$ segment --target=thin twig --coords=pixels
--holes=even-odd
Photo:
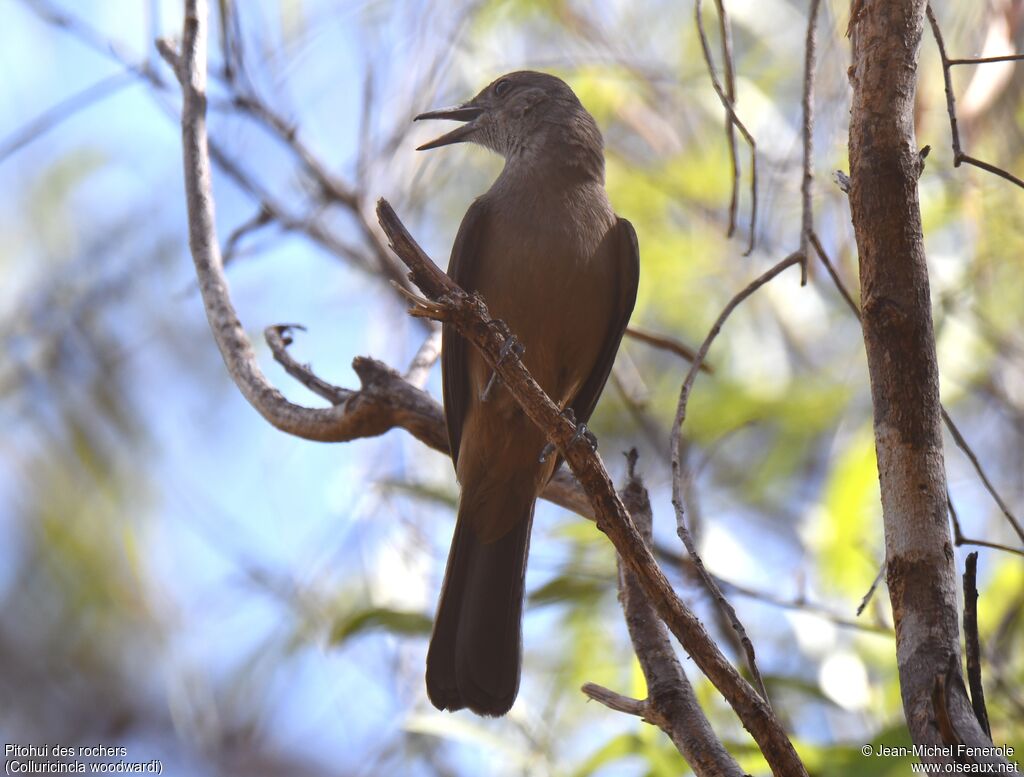
[[[674,427],[676,431],[673,436],[678,442],[679,432],[685,420],[688,398],[697,374],[714,340],[721,331],[721,327],[735,309],[751,295],[786,269],[800,262],[800,254],[796,251],[772,267],[746,286],[732,298],[719,315],[699,349],[682,386]]]
[[[223,263],[226,267],[238,256],[238,245],[248,235],[258,231],[269,224],[274,220],[273,214],[262,202],[254,215],[234,229],[229,235],[222,252]]]
[[[1024,61],[1024,55],[1019,54],[1009,55],[977,58],[966,58],[948,59],[945,63],[951,66],[964,65],[976,65],[1003,62],[1011,62]]]
[[[825,606],[808,600],[802,594],[792,599],[784,599],[769,591],[753,589],[724,579],[717,575],[713,575],[716,581],[726,593],[752,599],[778,608],[802,612],[830,622],[838,626],[881,635],[892,636],[893,628],[880,622],[868,623],[842,616]],[[694,568],[694,574],[698,574]]]
[[[0,142],[0,164],[22,148],[80,112],[116,93],[135,81],[136,73],[128,71],[122,71],[100,80],[77,92],[47,109],[11,133]]]
[[[815,232],[811,232],[810,239],[816,253],[832,280],[836,288],[858,321],[861,321],[861,313],[858,305],[849,292],[839,276],[837,271],[821,244]]]
[[[955,508],[951,498],[947,490],[947,506],[953,528],[954,540],[954,544],[958,547],[968,545],[972,546],[985,547],[1006,552],[1024,557],[1024,549],[1018,549],[1006,545],[979,539],[968,538],[963,534],[958,514]]]
[[[703,342],[691,367],[682,385],[671,437],[672,499],[677,521],[677,532],[694,562],[705,585],[720,608],[725,612],[744,647],[748,668],[766,702],[767,694],[763,681],[757,668],[753,646],[734,610],[713,578],[705,568],[686,524],[682,491],[683,470],[681,456],[681,433],[690,392],[700,366],[724,323],[735,308],[757,290],[789,267],[800,262],[800,254],[794,253],[768,270],[733,297],[720,314]]]
[[[806,285],[808,276],[809,244],[813,230],[813,143],[814,121],[814,97],[816,50],[816,24],[820,0],[811,0],[810,10],[805,43],[804,79],[802,102],[803,119],[802,123],[803,143],[803,173],[801,185],[802,209],[802,220],[800,237],[801,271],[801,286]]]
[[[723,0],[714,0],[718,14],[726,94],[731,104],[736,105],[736,95],[731,26]],[[737,154],[735,129],[732,118],[727,112],[725,119],[725,125],[732,177],[727,237],[732,237],[735,232],[741,174]]]
[[[986,171],[1004,179],[1024,189],[1024,180],[1001,168],[961,152],[955,160],[955,166],[959,166],[960,163],[965,163]]]
[[[871,600],[879,584],[885,575],[886,567],[884,562],[880,567],[879,571],[859,604],[856,611],[857,616],[861,615]]]
[[[926,14],[937,44],[943,69],[944,83],[947,108],[951,126],[952,139],[952,147],[954,155],[954,165],[961,154],[961,148],[955,108],[955,94],[953,90],[948,58],[943,37],[930,3],[926,7]]]
[[[306,331],[305,327],[299,324],[279,324],[267,327],[264,331],[265,339],[273,354],[274,358],[285,370],[288,374],[314,393],[326,399],[334,405],[342,404],[352,397],[353,392],[328,383],[313,373],[309,365],[301,365],[292,358],[286,348],[293,343],[291,332],[295,330]]]
[[[289,209],[266,190],[214,140],[208,140],[209,150],[214,162],[278,221],[284,229],[301,232],[327,251],[368,273],[379,274],[401,286],[407,286],[407,281],[391,259],[373,222],[364,211],[361,193],[332,175],[310,150],[295,138],[293,127],[256,95],[247,80],[239,40],[232,42],[234,63],[225,73],[224,85],[233,93],[231,105],[244,111],[283,143],[300,163],[323,197],[346,208],[354,218],[372,258],[368,257],[365,251],[338,238],[313,215],[302,217],[292,215]],[[119,42],[107,39],[87,23],[43,0],[22,0],[44,21],[67,32],[89,48],[121,65],[126,71],[162,92],[170,85],[148,61],[138,63]],[[167,41],[157,40],[156,48],[178,76],[181,60]],[[231,24],[237,23],[237,15],[230,15]],[[239,37],[235,29],[232,40]]]
[[[373,223],[363,212],[361,194],[346,182],[331,174],[307,145],[301,140],[295,127],[254,94],[235,94],[234,105],[255,119],[284,145],[289,148],[326,199],[341,205],[354,217],[356,224],[373,253],[380,273],[386,279],[408,289],[408,282],[400,268],[391,257]]]
[[[670,336],[651,332],[636,326],[628,326],[625,332],[626,336],[656,348],[668,351],[675,354],[692,363],[696,357],[696,351],[692,348],[679,340]],[[700,370],[708,374],[713,374],[714,370],[710,365],[701,363]]]
[[[738,128],[750,147],[751,159],[751,208],[749,241],[747,250],[744,255],[752,254],[755,244],[756,221],[757,211],[757,164],[756,143],[752,135],[747,129],[735,112],[732,101],[723,89],[716,73],[702,18],[702,0],[696,0],[695,7],[695,16],[703,53],[713,87],[734,126]]]
[[[991,732],[984,695],[981,673],[980,654],[981,656],[977,614],[978,591],[977,586],[977,564],[978,554],[975,550],[967,555],[963,577],[964,609],[963,618],[966,652],[966,665],[972,706],[979,723],[987,735],[991,738]]]
[[[1009,508],[990,480],[982,467],[978,458],[944,407],[940,405],[942,419],[958,447],[967,455],[983,484],[1018,535],[1024,540],[1024,531],[1020,522]],[[812,233],[811,239],[817,255],[825,267],[842,297],[859,321],[861,317],[859,308],[842,281],[816,235]],[[993,548],[1024,556],[1024,551],[1004,545],[983,540],[969,539],[962,534],[951,500],[948,500],[953,520],[954,536],[957,545],[970,544]]]
[[[964,163],[969,164],[1006,180],[1024,189],[1024,180],[999,167],[966,154],[962,151],[958,129],[955,102],[955,95],[953,90],[950,69],[955,64],[981,64],[986,62],[1009,61],[1022,61],[1024,55],[1016,55],[978,59],[950,59],[947,54],[943,37],[930,3],[926,8],[927,17],[937,44],[943,71],[947,111],[950,121],[952,146],[955,168]]]
[[[124,68],[147,81],[158,90],[168,89],[169,85],[148,62],[137,62],[135,56],[127,51],[123,45],[107,38],[95,28],[81,19],[57,7],[46,0],[23,0],[24,4],[44,22],[69,32],[83,44],[101,56],[114,60]]]
[[[992,497],[1020,538],[1024,542],[1024,530],[1020,522],[1010,510],[1001,496],[995,489],[981,465],[977,457],[943,406],[941,409],[942,417],[949,431],[957,445],[967,456],[987,491]]]

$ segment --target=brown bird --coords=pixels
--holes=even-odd
[[[564,81],[542,72],[520,71],[499,78],[461,106],[421,114],[416,119],[454,119],[465,124],[422,147],[420,151],[469,140],[503,155],[506,164],[491,188],[471,205],[460,225],[447,274],[464,289],[481,293],[493,317],[504,321],[523,348],[523,363],[550,398],[582,424],[589,419],[605,384],[634,305],[639,275],[638,245],[632,225],[614,214],[604,187],[603,141],[596,123]],[[535,500],[560,463],[556,456],[541,457],[547,440],[500,383],[491,384],[492,371],[478,351],[447,325],[443,332],[442,366],[444,403],[451,451],[461,491],[457,520],[427,658],[426,679],[428,695],[438,709],[468,708],[480,715],[501,716],[511,708],[519,688],[524,579]]]

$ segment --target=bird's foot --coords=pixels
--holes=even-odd
[[[550,441],[543,446],[540,455],[538,459],[538,463],[545,464],[547,460],[554,451],[556,447]]]
[[[500,350],[497,365],[499,366],[510,358],[520,359],[525,352],[525,348],[514,335],[510,334],[505,340]],[[487,402],[494,385],[498,379],[498,374],[496,368],[492,373],[483,391],[480,395],[480,402]]]
[[[560,413],[568,420],[575,425],[575,430],[573,436],[570,441],[569,446],[570,448],[582,440],[586,441],[592,450],[596,450],[598,444],[596,436],[591,432],[584,423],[577,423],[572,408],[567,408]],[[539,463],[545,463],[556,447],[548,441],[542,449],[539,459]]]

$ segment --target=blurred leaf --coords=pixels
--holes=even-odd
[[[386,608],[373,607],[356,611],[335,621],[330,630],[329,642],[333,644],[342,643],[354,636],[370,631],[381,630],[396,634],[411,635],[428,635],[432,627],[432,618],[417,612],[398,611]]]
[[[533,591],[529,596],[531,606],[541,606],[556,603],[568,602],[583,605],[592,604],[595,600],[608,593],[614,581],[608,581],[571,575],[564,575],[555,578]]]
[[[385,478],[377,481],[377,486],[383,490],[408,496],[412,498],[429,502],[454,509],[458,506],[458,493],[449,487],[422,482]]]
[[[823,511],[814,529],[818,568],[823,581],[846,595],[857,597],[863,596],[877,573],[877,565],[882,562],[881,505],[873,436],[868,426],[850,437],[845,448],[835,457],[833,466],[825,485]]]
[[[640,750],[641,745],[638,735],[633,733],[623,733],[608,740],[595,752],[586,759],[582,765],[572,772],[573,777],[589,777],[605,766],[613,763],[627,756],[635,754]]]

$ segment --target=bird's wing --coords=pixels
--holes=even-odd
[[[444,325],[442,333],[442,371],[444,407],[452,461],[457,463],[463,422],[467,408],[469,388],[466,359],[468,345],[462,336],[450,325]],[[470,293],[476,290],[476,274],[488,213],[486,204],[482,198],[476,200],[469,208],[461,224],[454,243],[447,273],[463,290]]]
[[[627,219],[619,218],[612,230],[612,254],[618,273],[615,288],[616,298],[604,345],[593,370],[571,404],[577,422],[585,423],[590,417],[611,371],[622,338],[634,307],[639,279],[639,251],[636,233],[631,223]]]

